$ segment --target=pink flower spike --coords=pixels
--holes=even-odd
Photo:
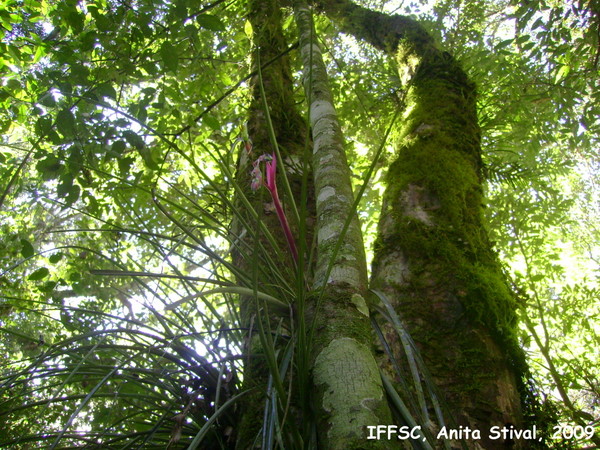
[[[263,154],[254,161],[251,173],[252,177],[251,185],[251,189],[255,191],[259,189],[263,184],[270,192],[276,212],[289,247],[293,259],[296,263],[298,259],[296,244],[280,200],[278,194],[276,182],[276,173],[277,161],[275,153],[269,155]],[[264,161],[265,163],[265,172],[266,182],[263,182],[263,175],[259,164]]]
[[[270,157],[271,161],[266,161],[266,186],[269,191],[273,194],[277,192],[276,179],[276,168],[277,162],[275,152]]]

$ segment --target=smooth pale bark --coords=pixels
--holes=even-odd
[[[377,365],[371,351],[370,325],[365,297],[367,274],[363,240],[357,216],[352,207],[354,199],[351,185],[350,172],[346,159],[342,134],[334,106],[320,49],[316,42],[311,13],[304,1],[294,1],[294,12],[300,36],[300,51],[303,63],[305,92],[308,99],[313,141],[313,164],[317,219],[315,230],[317,237],[317,260],[313,285],[316,296],[311,312],[315,319],[311,352],[313,359],[312,376],[315,389],[314,404],[317,415],[319,449],[394,448],[395,444],[383,441],[367,441],[367,425],[389,424],[391,419]]]
[[[350,33],[384,51],[395,60],[401,80],[406,90],[406,108],[400,124],[397,158],[389,170],[373,263],[372,286],[386,295],[418,344],[434,379],[443,392],[450,411],[458,424],[482,431],[482,441],[469,443],[470,448],[505,448],[507,441],[487,439],[489,427],[511,424],[519,428],[522,424],[520,380],[526,370],[515,334],[516,317],[514,300],[489,241],[482,211],[483,199],[480,136],[475,107],[475,87],[450,54],[440,51],[420,25],[410,18],[380,14],[342,0],[319,3],[322,8],[342,31]],[[398,360],[403,360],[402,346],[397,341],[391,343]],[[386,335],[393,341],[394,333],[388,327]]]

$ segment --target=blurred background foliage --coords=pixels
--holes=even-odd
[[[2,361],[0,367],[0,446],[30,447],[107,446],[162,448],[204,441],[205,448],[226,447],[235,423],[219,409],[236,395],[241,377],[241,339],[236,306],[238,292],[229,252],[234,242],[228,231],[236,206],[232,203],[235,167],[248,107],[252,29],[245,19],[244,1],[95,0],[91,1],[0,0],[0,324]],[[600,281],[599,106],[600,5],[597,0],[433,1],[359,1],[370,8],[418,17],[447,51],[455,55],[477,84],[487,182],[489,229],[520,301],[521,337],[541,400],[562,424],[600,426]],[[349,160],[359,187],[396,109],[403,104],[403,90],[394,68],[378,52],[340,33],[327,19],[316,20],[346,135]],[[375,234],[387,155],[370,181],[359,208],[369,252]],[[289,11],[284,27],[291,47],[297,40]],[[302,108],[298,56],[290,51]],[[584,441],[556,438],[554,446],[585,446]],[[219,421],[218,433],[208,426]]]

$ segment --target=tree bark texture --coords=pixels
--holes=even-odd
[[[293,84],[286,43],[281,24],[282,20],[278,0],[250,0],[248,4],[248,19],[253,28],[252,70],[256,73],[262,67],[262,88],[258,73],[252,79],[252,98],[249,110],[246,141],[240,146],[236,179],[243,195],[250,202],[250,209],[241,201],[239,193],[236,202],[239,214],[232,222],[232,231],[237,244],[232,252],[233,262],[243,276],[237,279],[241,283],[276,296],[281,295],[282,286],[295,284],[296,267],[269,192],[261,185],[255,192],[251,188],[253,163],[262,155],[272,155],[275,151],[269,128],[272,126],[282,160],[277,162],[277,182],[284,209],[296,238],[299,227],[282,183],[282,171],[286,172],[293,197],[298,201],[301,197],[302,161],[307,130],[305,121],[298,112],[295,102]],[[274,311],[252,296],[241,296],[240,301],[242,324],[248,331],[244,350],[245,356],[243,390],[250,391],[242,400],[241,420],[237,430],[237,449],[251,448],[260,443],[270,369],[257,330],[259,320],[263,322],[269,333],[290,334],[291,311]],[[305,225],[307,241],[312,238],[311,225],[314,221],[314,198],[309,187]],[[268,231],[274,240],[265,238]],[[266,108],[261,89],[267,100]],[[264,226],[256,226],[259,219]]]
[[[365,297],[367,274],[363,240],[357,215],[353,208],[354,198],[351,185],[350,172],[346,159],[342,134],[333,103],[325,66],[316,38],[310,10],[304,1],[293,1],[294,11],[300,37],[300,51],[304,74],[303,84],[308,99],[313,142],[313,161],[317,219],[315,232],[317,237],[317,260],[313,285],[316,295],[311,311],[314,318],[313,340],[311,344],[312,378],[315,390],[314,399],[320,448],[337,449],[372,448],[387,448],[393,445],[382,441],[367,441],[366,425],[390,423],[391,418],[377,365],[371,351],[371,329]]]
[[[522,425],[520,382],[525,369],[522,352],[518,349],[516,334],[516,307],[513,296],[488,238],[483,212],[482,166],[479,128],[476,114],[475,87],[450,54],[442,52],[419,24],[410,18],[376,13],[342,0],[319,3],[322,8],[342,30],[370,43],[394,58],[405,91],[405,110],[399,124],[399,136],[396,159],[389,168],[375,250],[371,287],[385,294],[415,340],[436,383],[444,394],[448,407],[457,424],[481,431],[482,439],[469,448],[505,448],[508,442],[487,440],[490,426]],[[387,326],[386,335],[398,361],[403,361],[402,348],[391,328]]]

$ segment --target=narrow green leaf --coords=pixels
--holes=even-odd
[[[508,39],[504,40],[495,45],[495,50],[498,50],[506,47],[513,43],[514,39]]]
[[[187,450],[194,450],[198,448],[204,437],[210,430],[213,424],[219,417],[226,410],[243,396],[252,391],[250,390],[246,390],[236,395],[228,400],[211,415],[198,432],[190,444],[187,448]]]
[[[555,79],[555,83],[559,83],[560,81],[566,77],[567,77],[570,72],[570,68],[571,69],[569,65],[562,65],[556,74]]]
[[[253,30],[250,21],[246,20],[244,26],[244,32],[247,37],[251,39],[253,35]]]
[[[534,30],[539,27],[543,27],[544,25],[544,20],[540,17],[535,21],[531,27],[532,30]]]

